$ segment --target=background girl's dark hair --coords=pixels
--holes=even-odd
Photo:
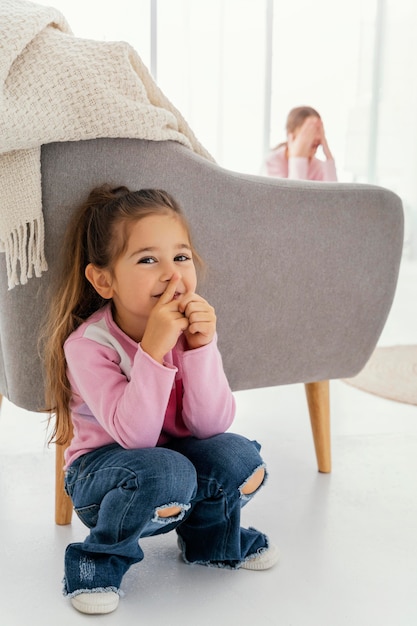
[[[69,407],[71,392],[66,370],[66,364],[63,346],[69,335],[87,318],[107,302],[96,291],[85,276],[85,269],[89,263],[112,271],[114,263],[127,248],[129,233],[129,226],[150,215],[176,214],[189,236],[194,261],[201,266],[201,260],[192,243],[188,224],[180,206],[170,194],[160,189],[144,189],[132,192],[126,186],[114,187],[106,184],[92,190],[85,202],[78,208],[71,219],[65,234],[57,277],[59,282],[53,287],[48,314],[41,336],[41,348],[44,364],[46,411],[56,416],[50,440],[60,444],[66,443],[71,435],[71,423]]]
[[[307,106],[298,106],[290,110],[287,116],[286,125],[286,134],[292,133],[303,124],[306,119],[311,116],[321,118],[320,114],[314,108]],[[285,145],[287,145],[287,141],[283,141],[272,149],[275,150]]]

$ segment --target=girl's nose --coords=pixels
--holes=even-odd
[[[176,271],[176,267],[174,263],[166,262],[161,266],[160,281],[163,282],[169,282]]]

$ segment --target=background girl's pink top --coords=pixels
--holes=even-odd
[[[337,177],[335,162],[333,159],[323,161],[315,157],[310,160],[306,157],[291,157],[287,160],[286,153],[286,146],[284,145],[271,152],[266,160],[266,173],[270,176],[292,179],[303,180],[313,180],[327,182],[337,182]]]

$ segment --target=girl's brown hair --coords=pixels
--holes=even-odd
[[[309,117],[316,117],[321,119],[320,114],[314,108],[307,106],[300,106],[294,108],[290,110],[287,116],[286,125],[286,131],[287,135],[294,132],[301,127],[305,120]],[[277,145],[274,150],[287,145],[286,141]]]
[[[180,206],[171,195],[160,189],[144,189],[137,191],[131,191],[125,186],[115,187],[106,184],[92,190],[85,202],[76,210],[67,229],[62,249],[60,271],[58,272],[59,284],[54,288],[41,339],[41,349],[44,361],[46,410],[55,418],[50,441],[60,444],[66,444],[71,436],[71,420],[69,407],[71,395],[71,388],[67,377],[64,344],[69,335],[94,312],[103,306],[106,302],[95,290],[85,276],[85,269],[90,262],[102,269],[106,268],[111,270],[114,263],[127,247],[129,234],[129,226],[150,215],[175,213],[189,235],[194,261],[201,266],[201,260],[192,243],[188,224]]]

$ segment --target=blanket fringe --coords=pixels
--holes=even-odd
[[[12,231],[4,242],[3,250],[6,257],[6,262],[8,285],[9,290],[18,285],[25,285],[34,273],[36,277],[40,277],[48,268],[44,252],[44,226],[42,217],[26,224],[20,225]]]

